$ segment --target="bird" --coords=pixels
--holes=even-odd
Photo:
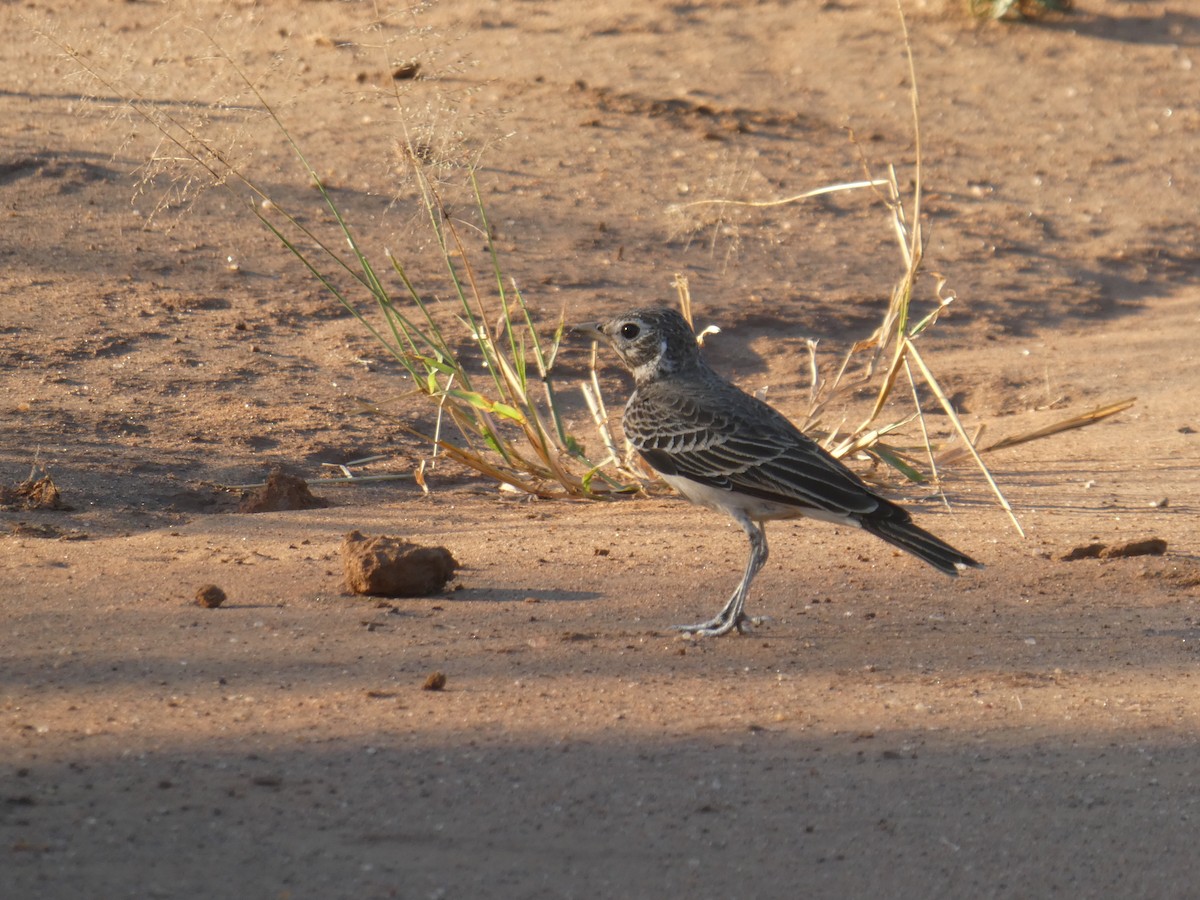
[[[609,344],[634,378],[634,388],[624,409],[623,430],[627,440],[651,469],[690,502],[729,515],[749,538],[750,554],[742,579],[717,616],[697,624],[674,626],[679,631],[699,637],[718,637],[759,623],[744,612],[751,584],[769,557],[765,521],[804,517],[861,528],[953,577],[966,568],[982,568],[982,564],[916,525],[907,510],[882,496],[773,407],[737,387],[706,363],[692,328],[679,312],[669,307],[637,308],[602,322],[575,326],[575,332]]]

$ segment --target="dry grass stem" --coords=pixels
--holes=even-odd
[[[1052,436],[1071,430],[1095,424],[1130,408],[1136,403],[1136,397],[1096,407],[1090,410],[1023,433],[1007,436],[992,444],[979,448],[978,453],[989,453]],[[965,446],[955,445],[945,449],[938,457],[939,463],[948,464],[961,460],[968,452]],[[976,446],[983,430],[981,426],[972,443]]]
[[[809,190],[793,196],[763,200],[740,200],[715,198],[698,200],[672,206],[672,211],[680,211],[707,206],[725,206],[749,208],[768,208],[792,204],[819,196],[834,193],[881,186],[886,183],[881,180],[865,180],[821,187]]]

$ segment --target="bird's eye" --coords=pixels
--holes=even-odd
[[[621,336],[626,340],[633,340],[640,334],[640,328],[636,323],[628,322],[621,326],[620,331]]]

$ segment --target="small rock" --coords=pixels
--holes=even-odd
[[[404,80],[411,80],[417,78],[421,69],[421,65],[419,61],[410,61],[400,65],[392,71],[392,78],[397,81]]]
[[[199,588],[196,594],[196,603],[203,608],[214,609],[220,607],[226,599],[226,594],[220,587],[212,584],[208,584]]]
[[[447,681],[446,675],[440,671],[434,671],[428,675],[421,688],[427,691],[440,691],[444,689]]]

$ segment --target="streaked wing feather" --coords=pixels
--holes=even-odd
[[[626,413],[625,434],[653,467],[669,474],[677,474],[709,486],[746,493],[764,500],[841,513],[870,514],[881,504],[860,479],[770,407],[756,402],[753,418],[733,412],[716,412],[711,406],[701,410],[692,400],[661,405],[652,394],[630,405]]]

